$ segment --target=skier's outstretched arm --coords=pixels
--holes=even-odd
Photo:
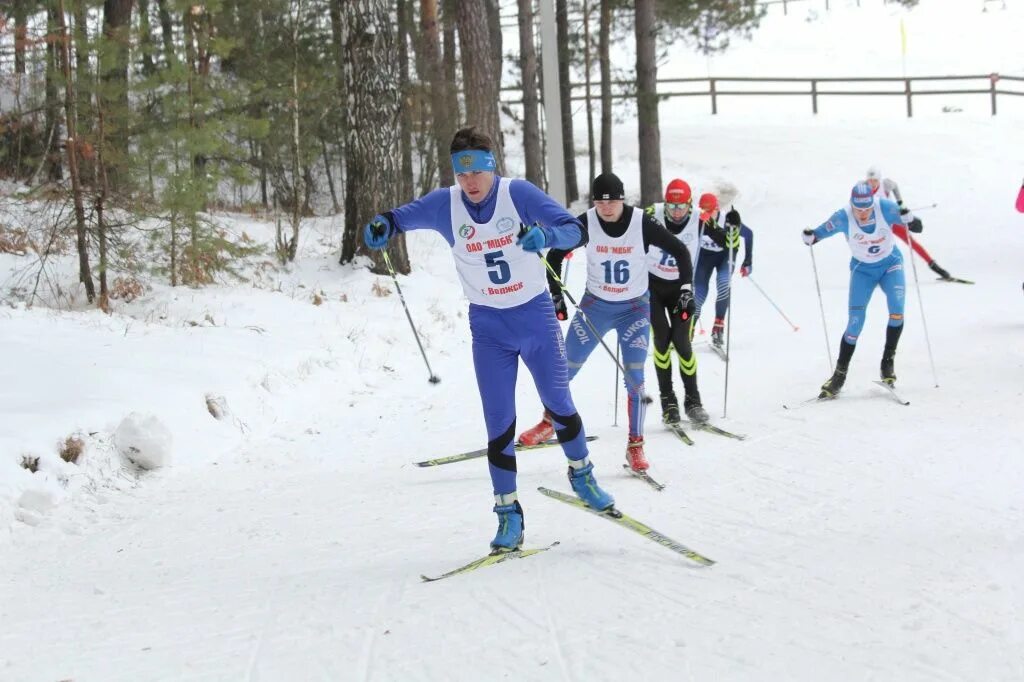
[[[825,222],[812,229],[804,229],[803,234],[805,243],[810,245],[839,233],[847,234],[849,228],[847,214],[845,210],[841,209],[837,211]]]
[[[584,221],[572,215],[555,200],[528,181],[520,179],[513,179],[510,184],[509,190],[513,203],[526,226],[539,226],[545,234],[545,247],[570,250],[587,243],[588,239]]]
[[[454,244],[454,238],[451,221],[451,194],[449,188],[443,188],[432,191],[420,198],[380,214],[389,221],[391,230],[387,237],[395,236],[394,234],[423,229],[432,229],[442,234],[450,245]]]

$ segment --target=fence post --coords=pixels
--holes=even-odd
[[[788,16],[787,0],[782,0],[782,1],[784,16]]]
[[[905,82],[905,90],[906,96],[907,112],[908,118],[912,117],[913,113],[912,104],[912,100],[911,79],[906,77]]]
[[[995,73],[990,74],[990,86],[991,108],[991,115],[994,116],[997,114],[997,91],[996,86],[999,76],[996,72]]]
[[[709,90],[711,98],[712,108],[712,114],[715,115],[717,114],[717,103],[716,84],[716,80],[713,78],[709,78]]]
[[[817,80],[813,79],[811,81],[811,86],[812,106],[813,114],[818,115],[818,101],[817,84]]]

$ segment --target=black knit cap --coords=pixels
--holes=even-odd
[[[625,200],[624,186],[622,182],[614,173],[604,173],[593,179],[591,197],[592,201],[603,200]]]

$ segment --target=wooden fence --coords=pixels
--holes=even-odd
[[[991,115],[997,115],[997,96],[1024,97],[1024,77],[994,74],[899,77],[741,77],[667,78],[658,80],[658,96],[663,99],[678,97],[709,97],[712,115],[718,113],[720,99],[725,97],[790,96],[810,98],[812,113],[817,114],[819,110],[819,100],[824,97],[867,96],[900,97],[905,98],[907,117],[913,117],[913,98],[940,95],[987,95],[990,100]],[[618,100],[635,98],[635,83],[631,81],[614,81],[612,98]],[[573,83],[573,101],[586,101],[586,94],[575,94],[584,91],[585,84]],[[598,83],[591,82],[590,100],[600,102]],[[779,89],[765,88],[747,89],[744,84],[772,84]],[[502,88],[503,92],[520,94],[517,87]],[[503,100],[503,104],[520,104],[522,100]],[[874,86],[859,89],[854,84]],[[959,87],[950,86],[953,81],[959,81]],[[933,84],[940,84],[946,86],[936,88]],[[691,89],[702,84],[703,88]]]
[[[1024,77],[1004,76],[994,73],[981,75],[901,77],[803,78],[784,77],[776,78],[742,77],[688,78],[659,80],[659,84],[706,83],[706,90],[658,93],[664,98],[703,96],[710,98],[711,114],[717,114],[719,98],[734,96],[802,96],[810,98],[812,113],[817,114],[819,109],[819,99],[824,97],[863,96],[897,96],[905,98],[907,117],[913,117],[913,97],[939,95],[987,95],[990,99],[991,115],[997,115],[997,96],[1024,96],[1024,81]],[[747,89],[734,86],[741,83],[804,84],[804,89]],[[876,87],[862,89],[840,87],[847,84],[871,84]],[[949,87],[951,81],[963,82],[962,87]],[[928,84],[942,84],[946,87],[928,87]],[[915,89],[914,83],[926,85]],[[895,83],[899,87],[886,87]],[[1010,86],[1016,89],[1005,89]]]

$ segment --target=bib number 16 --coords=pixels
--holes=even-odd
[[[613,262],[609,260],[601,263],[604,268],[605,279],[606,283],[625,284],[629,279],[629,274],[628,261],[622,260]]]

